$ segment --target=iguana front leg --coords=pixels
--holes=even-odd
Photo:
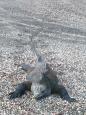
[[[26,91],[31,91],[31,87],[32,83],[28,81],[26,81],[24,82],[17,85],[19,86],[17,86],[15,91],[10,93],[9,94],[9,99],[14,99],[20,97],[26,93]]]
[[[77,100],[75,98],[71,98],[68,93],[65,87],[61,85],[57,85],[59,86],[55,87],[55,93],[56,93],[64,100],[68,101],[69,103],[74,102]]]

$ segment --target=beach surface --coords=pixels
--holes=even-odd
[[[0,0],[0,115],[53,115],[57,115],[60,113],[63,115],[86,115],[86,0]],[[11,100],[8,99],[8,93],[15,90],[16,84],[20,83],[26,79],[26,75],[24,72],[16,73],[17,68],[19,64],[24,63],[28,64],[29,63],[35,62],[36,58],[30,48],[30,38],[31,34],[33,36],[33,40],[37,43],[37,50],[40,51],[45,58],[47,62],[51,65],[53,69],[57,71],[57,76],[59,80],[66,88],[70,96],[75,98],[78,102],[68,103],[67,101],[63,101],[58,95],[52,95],[38,102],[34,99],[32,94],[28,92],[27,95],[22,96],[22,98]]]

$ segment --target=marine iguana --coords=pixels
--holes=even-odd
[[[52,94],[57,94],[64,100],[68,100],[66,101],[71,102],[75,101],[75,99],[70,97],[66,89],[63,85],[59,85],[58,83],[58,79],[56,75],[56,72],[51,69],[49,65],[50,64],[47,64],[42,55],[39,54],[41,53],[38,53],[33,42],[32,42],[31,47],[33,51],[36,55],[37,57],[37,61],[35,66],[33,66],[30,64],[23,64],[21,65],[21,69],[23,69],[27,74],[26,79],[28,80],[23,82],[23,83],[18,84],[18,85],[15,91],[10,93],[9,94],[9,99],[12,99],[20,97],[24,94],[27,92],[25,91],[31,91],[35,98],[35,99],[39,100]],[[31,36],[31,41],[32,41],[32,37]]]

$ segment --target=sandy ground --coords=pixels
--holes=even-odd
[[[62,113],[62,115],[86,115],[86,1],[84,0],[0,0],[0,115],[54,115],[58,115],[58,113]],[[25,73],[21,72],[16,76],[16,71],[18,64],[25,63],[31,63],[32,60],[36,60],[33,54],[30,50],[30,43],[29,36],[31,35],[35,36],[33,38],[37,43],[37,47],[40,52],[46,57],[47,62],[51,64],[53,69],[57,70],[57,76],[61,82],[66,88],[71,97],[75,97],[78,102],[69,104],[68,102],[61,100],[59,96],[52,95],[49,97],[38,102],[33,98],[32,94],[28,93],[20,99],[16,99],[11,101],[8,100],[8,93],[15,89],[15,85],[25,80]]]

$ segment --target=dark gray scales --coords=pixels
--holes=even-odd
[[[76,101],[75,99],[70,97],[65,87],[61,85],[58,84],[58,80],[55,72],[50,68],[48,64],[46,65],[47,71],[41,75],[43,76],[39,78],[41,78],[41,79],[35,82],[35,81],[28,78],[27,77],[28,81],[26,81],[18,85],[15,91],[10,93],[9,96],[10,99],[14,99],[20,97],[26,93],[26,91],[31,91],[34,96],[36,100],[39,100],[48,96],[52,94],[58,94],[62,99],[67,101],[70,102]],[[29,68],[30,70],[30,66],[28,65],[23,64],[22,67],[22,68],[24,71],[28,71]],[[37,77],[36,78],[37,80]]]

